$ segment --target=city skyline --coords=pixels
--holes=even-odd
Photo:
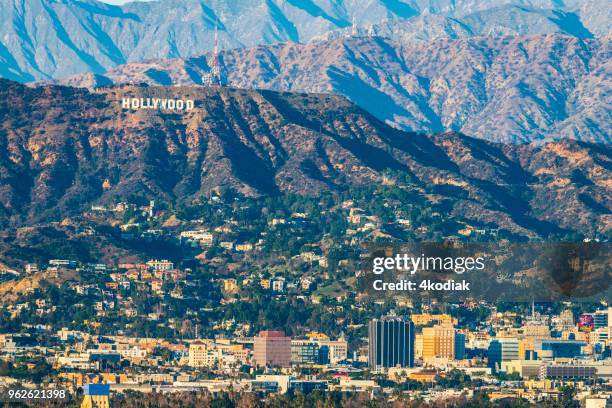
[[[610,408],[612,401],[612,140],[611,3],[594,0],[128,0],[85,1],[3,0],[0,8],[0,122],[0,406],[76,408],[191,407],[240,408]]]

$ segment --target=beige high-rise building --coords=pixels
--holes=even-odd
[[[423,358],[442,358],[455,359],[455,330],[453,326],[449,324],[442,324],[424,328],[422,333],[423,343]]]
[[[572,330],[575,326],[574,317],[572,311],[569,309],[564,309],[560,314],[559,318],[561,329],[564,331],[568,331]]]
[[[286,336],[283,331],[263,331],[259,333],[259,335],[254,337],[254,359],[258,366],[272,366],[289,367],[291,363],[291,338]]]
[[[215,362],[219,358],[218,354],[211,345],[211,342],[205,342],[197,340],[190,344],[189,349],[188,361],[189,366],[196,368],[203,367],[212,367]]]

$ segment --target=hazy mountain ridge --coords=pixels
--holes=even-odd
[[[357,28],[357,35],[371,35],[389,38],[399,43],[426,42],[439,39],[455,39],[479,36],[522,36],[543,35],[555,33],[574,36],[578,38],[591,38],[604,36],[610,32],[610,26],[601,22],[590,28],[595,32],[590,31],[583,24],[575,13],[561,10],[537,8],[511,4],[507,4],[460,16],[451,16],[444,14],[422,14],[406,20],[389,20]],[[345,28],[331,31],[320,36],[314,37],[312,41],[323,41],[335,39],[352,34],[351,28]]]
[[[612,132],[612,96],[610,39],[579,39],[569,36],[549,35],[530,37],[479,37],[454,40],[442,39],[430,42],[401,46],[388,39],[375,37],[341,38],[337,40],[305,44],[284,44],[226,51],[221,57],[231,84],[236,87],[269,89],[281,91],[327,93],[343,95],[386,122],[405,130],[426,132],[459,131],[478,138],[506,142],[519,142],[570,137],[580,140],[609,143]],[[102,76],[80,75],[60,81],[73,86],[90,87],[115,83],[146,83],[162,85],[191,85],[200,83],[202,74],[208,70],[209,55],[181,60],[165,60],[119,66]]]
[[[214,28],[217,23],[220,29],[220,44],[224,49],[287,42],[306,42],[330,32],[349,29],[353,19],[362,30],[372,24],[383,24],[380,35],[405,33],[396,37],[403,40],[418,38],[456,37],[480,34],[528,34],[557,32],[585,37],[609,35],[612,7],[597,1],[507,0],[458,1],[454,0],[367,0],[351,1],[311,0],[307,1],[249,0],[173,0],[128,3],[120,8],[93,0],[72,1],[64,0],[4,0],[0,5],[0,21],[7,22],[0,27],[0,76],[24,82],[35,80],[57,78],[84,72],[101,73],[119,64],[149,59],[189,57],[212,49]],[[447,29],[456,33],[449,36]]]
[[[221,186],[231,186],[249,195],[289,192],[312,195],[324,191],[339,191],[349,184],[377,183],[397,177],[409,180],[416,194],[422,194],[435,202],[446,201],[449,216],[461,216],[479,225],[494,225],[526,236],[576,230],[586,234],[608,231],[612,225],[609,178],[612,154],[608,146],[566,141],[542,145],[499,145],[454,134],[431,136],[402,132],[386,125],[343,98],[328,95],[282,94],[274,92],[190,87],[162,88],[132,87],[104,88],[95,93],[80,89],[53,86],[32,88],[0,79],[0,224],[5,227],[60,220],[85,210],[93,203],[107,202],[133,193],[183,203]],[[121,110],[122,96],[194,97],[197,108],[184,114]]]

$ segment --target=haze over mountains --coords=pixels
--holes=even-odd
[[[543,36],[523,37],[479,37],[454,40],[444,39],[402,46],[388,39],[376,37],[343,38],[306,44],[292,43],[226,51],[221,56],[230,84],[235,87],[271,89],[281,91],[331,93],[345,96],[382,120],[404,130],[435,133],[451,130],[484,139],[505,142],[519,142],[570,137],[581,140],[610,143],[612,131],[612,82],[610,75],[610,39],[583,39],[555,34]],[[187,85],[200,84],[203,73],[207,71],[211,54],[178,60],[161,60],[121,65],[102,75],[79,75],[60,81],[65,84],[84,87],[125,83],[146,83],[160,85]]]
[[[232,0],[171,0],[129,3],[120,7],[91,0],[3,0],[0,7],[0,76],[24,82],[62,77],[83,72],[101,73],[119,64],[154,58],[189,57],[212,49],[214,26],[219,25],[221,47],[236,48],[287,42],[306,42],[350,29],[353,19],[361,31],[374,24],[373,31],[399,41],[462,37],[477,35],[524,35],[559,33],[585,38],[607,35],[610,31],[612,5],[598,0],[402,0]]]
[[[609,19],[606,23],[595,10],[594,4],[585,4],[577,13],[559,9],[540,8],[521,5],[521,2],[509,3],[499,2],[500,5],[468,13],[435,14],[425,13],[404,20],[390,19],[355,29],[357,34],[383,36],[402,43],[430,41],[441,38],[453,39],[477,36],[527,36],[556,33],[574,36],[578,38],[592,38],[606,35],[610,32]],[[334,39],[352,32],[351,27],[331,31],[313,39],[314,40]],[[580,19],[580,14],[586,18],[584,24]]]
[[[402,182],[416,194],[445,207],[445,216],[465,218],[476,225],[496,226],[529,237],[577,232],[590,235],[610,231],[610,169],[612,157],[611,147],[568,140],[541,145],[501,145],[454,134],[435,136],[406,133],[388,126],[346,99],[330,95],[285,94],[267,91],[193,87],[123,87],[103,88],[94,93],[81,89],[53,86],[31,88],[8,80],[0,80],[0,215],[0,227],[12,228],[76,216],[94,203],[106,203],[135,193],[166,202],[184,203],[223,186],[231,186],[250,196],[289,192],[314,196],[323,191],[340,192],[349,185]],[[194,98],[196,109],[182,113],[122,109],[122,97]]]

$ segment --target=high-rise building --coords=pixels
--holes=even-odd
[[[204,342],[197,340],[190,344],[189,348],[188,361],[189,366],[198,368],[199,367],[212,367],[215,361],[219,359],[219,354],[209,342]]]
[[[415,340],[414,325],[412,322],[400,317],[394,316],[387,316],[379,319],[374,319],[369,322],[369,352],[368,357],[369,367],[374,369],[396,367],[414,367],[414,346]]]
[[[489,366],[495,371],[499,370],[502,362],[514,360],[519,360],[519,341],[515,338],[497,338],[490,341],[488,352],[488,360]]]
[[[291,338],[286,336],[283,331],[263,331],[259,333],[259,335],[254,337],[254,348],[253,353],[255,362],[260,366],[272,366],[289,367],[291,362]]]
[[[594,325],[594,329],[602,328],[612,326],[612,322],[610,320],[610,315],[612,315],[612,307],[607,309],[601,310],[597,310],[593,315]]]
[[[574,318],[573,313],[570,309],[566,309],[561,312],[559,316],[559,321],[561,330],[566,331],[572,330],[575,326]]]
[[[314,364],[318,363],[319,351],[319,347],[317,342],[309,340],[296,339],[291,341],[291,351],[292,355],[291,359],[293,363],[300,364]]]
[[[457,332],[451,324],[441,324],[430,327],[423,328],[423,349],[422,354],[423,358],[446,358],[450,359],[463,358],[464,350],[464,344],[461,344],[461,341],[465,342],[465,337]],[[459,357],[455,354],[459,351]]]

